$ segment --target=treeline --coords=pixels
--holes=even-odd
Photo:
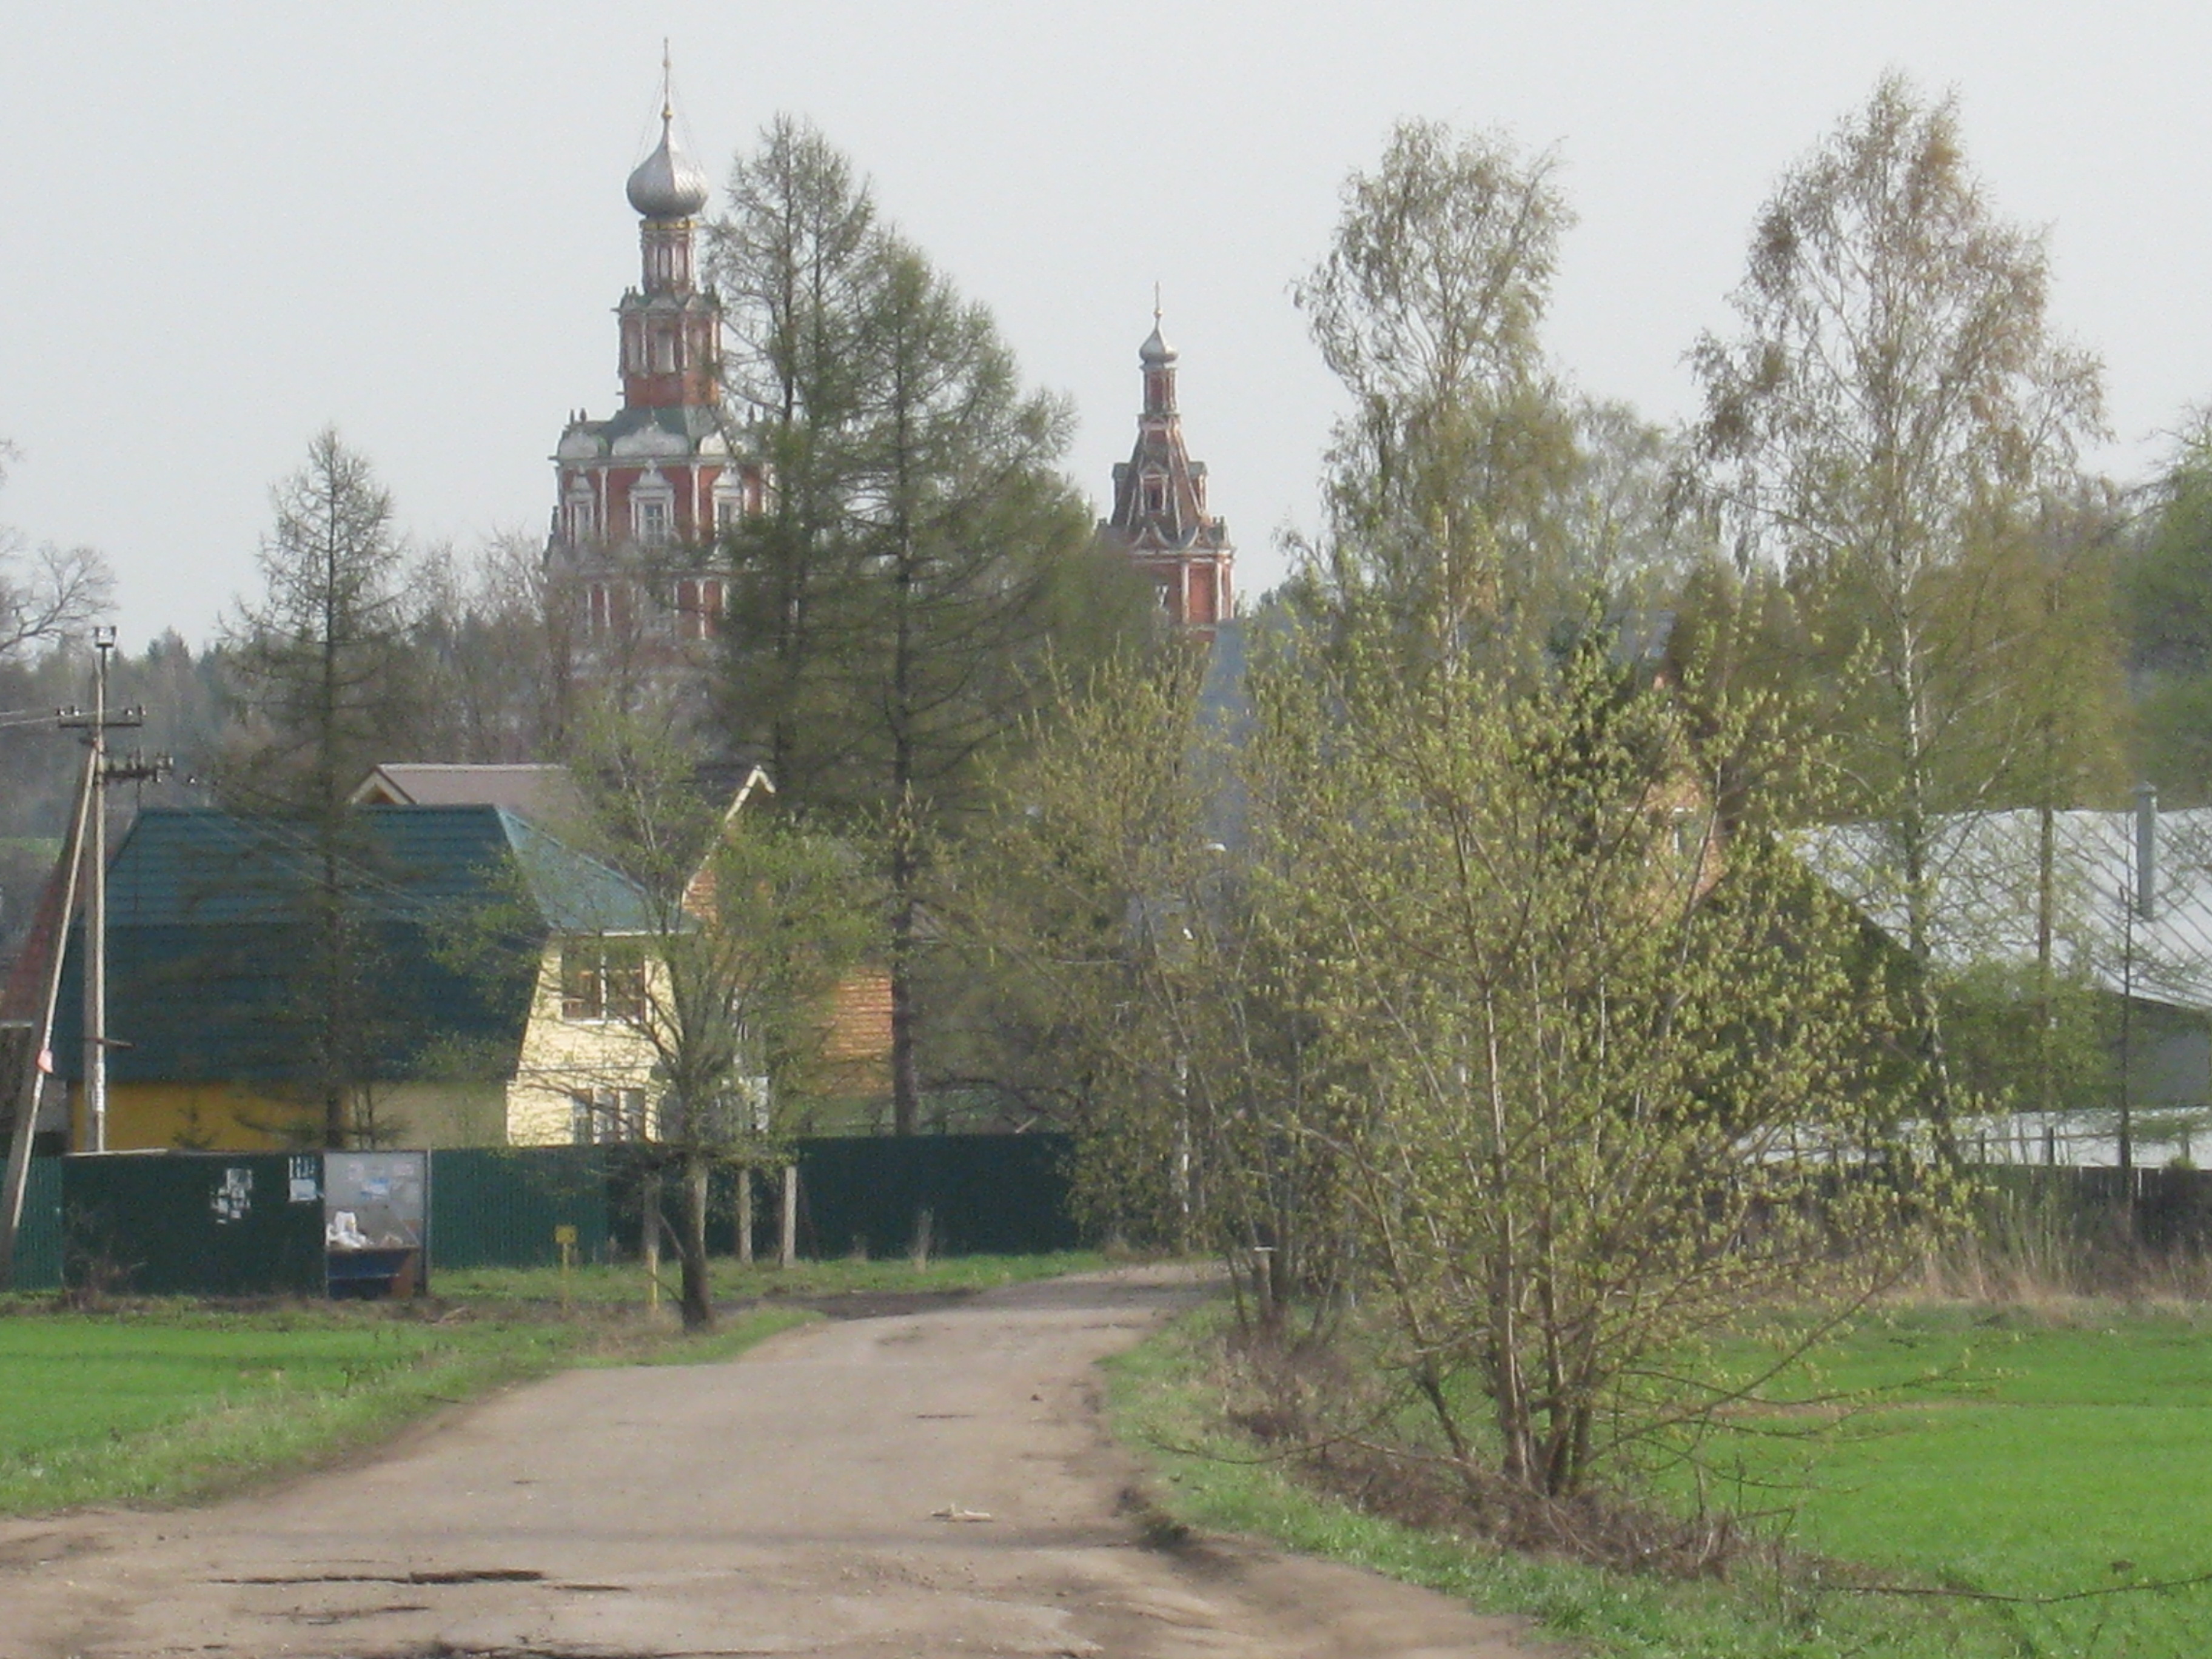
[[[2107,1102],[2101,969],[2073,922],[2132,901],[2027,836],[2025,882],[1960,889],[1960,822],[2123,805],[2145,771],[2176,801],[2203,799],[2205,444],[2185,440],[2166,477],[2124,489],[2087,469],[2105,420],[2097,362],[2051,326],[2045,239],[2003,218],[1967,161],[1954,105],[1890,76],[1780,179],[1756,220],[1729,329],[1691,343],[1701,413],[1670,434],[1580,394],[1541,336],[1568,210],[1551,161],[1496,134],[1408,122],[1347,185],[1333,240],[1294,294],[1346,397],[1325,464],[1326,521],[1287,586],[1249,620],[1240,697],[1209,696],[1203,662],[1174,651],[1065,677],[1053,716],[1000,771],[999,813],[944,909],[989,1014],[989,1069],[1080,1136],[1079,1184],[1099,1225],[1225,1255],[1258,1328],[1322,1341],[1346,1318],[1367,1334],[1334,1361],[1287,1367],[1267,1409],[1332,1448],[1427,1419],[1408,1468],[1452,1469],[1484,1525],[1713,1456],[1714,1435],[1835,1318],[1894,1281],[1962,1207],[1969,1124],[2006,1106],[2079,1104],[2064,1076]],[[1806,855],[1809,830],[1862,827],[1875,884],[1847,901]],[[1793,1311],[1755,1375],[1730,1374],[1709,1345],[1761,1304]],[[2004,944],[2006,973],[1967,971],[1974,939]]]
[[[110,702],[148,705],[144,746],[174,756],[176,772],[139,798],[209,800],[302,820],[325,871],[316,929],[328,996],[328,1135],[343,1135],[346,987],[368,971],[349,958],[345,795],[380,761],[570,761],[618,801],[644,799],[672,753],[686,756],[700,792],[727,788],[757,763],[775,779],[780,811],[841,834],[875,879],[884,929],[874,957],[891,983],[893,1123],[911,1131],[923,1121],[926,883],[950,834],[981,808],[981,764],[1042,708],[1052,665],[1091,662],[1147,636],[1154,623],[1147,585],[1093,550],[1088,507],[1060,466],[1073,425],[1066,403],[1026,386],[995,325],[879,212],[866,182],[811,127],[782,119],[736,165],[726,212],[708,228],[712,278],[728,303],[725,399],[734,440],[763,455],[775,479],[765,512],[729,526],[707,557],[727,572],[730,599],[719,649],[690,664],[586,643],[574,593],[554,591],[540,544],[507,536],[472,551],[411,544],[371,461],[329,429],[313,439],[301,467],[274,487],[255,588],[228,606],[217,637],[195,651],[171,635],[113,662]],[[15,792],[0,827],[19,852],[9,901],[21,917],[64,820],[75,750],[52,730],[11,736]],[[8,663],[18,707],[85,701],[87,603]],[[671,849],[641,846],[630,863],[666,873]],[[626,830],[650,842],[657,830],[634,813]]]
[[[1953,106],[1891,79],[1782,180],[1758,217],[1731,331],[1689,343],[1704,398],[1698,419],[1671,433],[1580,387],[1546,348],[1542,325],[1571,210],[1553,161],[1498,136],[1404,123],[1376,165],[1348,180],[1338,234],[1293,295],[1346,397],[1324,462],[1325,520],[1255,628],[1295,632],[1307,659],[1417,690],[1428,666],[1583,648],[1668,683],[1697,734],[1726,730],[1746,698],[1761,697],[1823,781],[1786,814],[1883,823],[1894,835],[1909,955],[1928,966],[1938,895],[1929,843],[1952,811],[2117,805],[2146,776],[2175,805],[2211,799],[2212,439],[2185,434],[2161,477],[2127,485],[2090,476],[2081,458],[2104,429],[2096,362],[2050,329],[2044,240],[2002,218],[1966,162]],[[1071,412],[1025,385],[994,325],[890,223],[850,162],[803,121],[779,119],[737,163],[708,251],[731,325],[723,368],[732,420],[773,470],[768,511],[735,524],[717,550],[732,592],[723,646],[699,696],[674,696],[649,673],[586,687],[536,538],[508,535],[468,550],[410,544],[369,461],[327,433],[275,492],[256,591],[234,601],[216,638],[117,653],[112,699],[148,706],[143,743],[179,760],[165,795],[324,813],[377,760],[618,762],[628,721],[641,752],[675,741],[722,777],[757,759],[790,810],[852,831],[878,865],[896,999],[897,1123],[914,1127],[958,1096],[1014,1121],[1059,1114],[1074,1083],[1007,1032],[1023,1023],[942,944],[941,922],[1014,762],[1053,729],[1095,667],[1158,647],[1141,582],[1092,554],[1082,495],[1060,471]],[[99,570],[17,548],[0,601],[0,674],[11,709],[82,701]],[[0,730],[7,925],[60,833],[74,750],[48,731]],[[1680,803],[1691,817],[1778,811],[1760,769],[1733,760]],[[1915,1030],[1943,1082],[1945,1023],[1923,977]]]

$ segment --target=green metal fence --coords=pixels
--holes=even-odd
[[[41,1291],[58,1289],[62,1285],[62,1200],[61,1159],[41,1156],[30,1163],[23,1210],[15,1247],[13,1289],[21,1291]]]
[[[292,1200],[286,1154],[167,1152],[33,1160],[17,1256],[17,1289],[48,1290],[68,1281],[144,1294],[321,1294],[324,1289],[323,1206]],[[799,1250],[811,1257],[899,1255],[911,1248],[926,1216],[933,1254],[1024,1253],[1071,1249],[1082,1241],[1068,1210],[1068,1137],[1032,1134],[824,1138],[798,1141]],[[428,1253],[431,1288],[441,1268],[552,1266],[559,1261],[558,1229],[574,1227],[579,1260],[599,1262],[637,1248],[637,1164],[616,1146],[440,1150],[430,1154]],[[711,1192],[709,1243],[718,1252],[734,1249],[734,1176],[718,1170]],[[756,1250],[773,1252],[777,1223],[773,1177],[761,1180],[755,1207]],[[673,1180],[663,1183],[663,1209],[673,1223],[681,1194]]]
[[[560,1259],[556,1229],[573,1225],[580,1261],[600,1261],[609,1257],[612,1213],[611,1173],[606,1158],[598,1147],[551,1147],[441,1150],[431,1153],[431,1219],[429,1247],[432,1275],[442,1268],[556,1266]]]
[[[61,1160],[63,1273],[70,1284],[138,1294],[320,1296],[325,1289],[325,1218],[319,1180],[294,1182],[293,1158],[283,1153],[173,1152],[70,1157]]]
[[[802,1139],[799,1144],[801,1252],[821,1258],[857,1252],[882,1256],[908,1250],[927,1218],[933,1252],[947,1255],[1030,1253],[1073,1249],[1083,1241],[1069,1211],[1068,1167],[1073,1147],[1067,1136],[1031,1133]]]

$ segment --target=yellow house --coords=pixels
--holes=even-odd
[[[106,1144],[112,1150],[160,1147],[273,1148],[329,1139],[335,1118],[353,1143],[438,1147],[623,1139],[643,1129],[654,1055],[628,1016],[652,954],[633,944],[653,927],[650,902],[637,886],[501,806],[471,805],[356,806],[349,815],[334,882],[313,836],[299,823],[197,809],[149,809],[115,851],[109,874],[109,1080]],[[79,1084],[82,925],[73,930],[54,1051],[64,1079]],[[73,1144],[91,1145],[81,1087],[73,1087]]]

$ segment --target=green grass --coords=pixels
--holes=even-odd
[[[368,1446],[425,1413],[562,1367],[580,1364],[696,1363],[722,1359],[815,1315],[777,1299],[867,1291],[972,1290],[1102,1266],[1097,1255],[946,1258],[919,1271],[908,1261],[808,1262],[786,1273],[718,1262],[714,1284],[719,1302],[758,1301],[702,1338],[679,1334],[667,1298],[658,1321],[645,1316],[646,1285],[639,1268],[582,1268],[564,1280],[557,1269],[440,1273],[434,1298],[420,1304],[295,1304],[246,1310],[177,1298],[129,1302],[100,1311],[73,1311],[45,1297],[0,1297],[0,1516],[33,1513],[86,1504],[188,1502]]]
[[[966,1255],[934,1258],[920,1269],[904,1257],[803,1261],[787,1270],[760,1263],[745,1268],[732,1260],[717,1259],[713,1265],[713,1291],[718,1303],[863,1293],[978,1290],[1104,1267],[1107,1258],[1092,1251],[1029,1255]],[[434,1285],[439,1295],[475,1301],[557,1303],[565,1293],[578,1306],[643,1304],[649,1290],[641,1267],[578,1267],[564,1278],[559,1268],[441,1270]],[[664,1306],[672,1293],[678,1271],[672,1260],[663,1261]]]
[[[2061,1597],[2212,1574],[2212,1313],[2080,1305],[2051,1312],[1913,1307],[1864,1322],[1823,1360],[1817,1384],[1861,1407],[1813,1438],[1750,1432],[1733,1449],[1747,1472],[1784,1486],[1801,1481],[1793,1540],[1803,1549],[1869,1565],[1891,1581],[2028,1598]],[[2012,1619],[2050,1652],[2097,1639],[2100,1651],[2212,1651],[2212,1584],[2154,1594],[2139,1590],[2014,1611]],[[2162,1650],[2154,1639],[2187,1639]]]
[[[725,1358],[809,1316],[803,1310],[765,1309],[728,1320],[708,1337],[690,1339],[641,1321],[414,1318],[380,1310],[309,1306],[241,1313],[182,1302],[154,1302],[99,1314],[19,1311],[0,1320],[0,1395],[12,1403],[0,1416],[0,1514],[23,1514],[94,1503],[172,1503],[213,1495],[249,1480],[312,1465],[374,1442],[425,1413],[570,1364],[692,1363]]]
[[[253,1474],[295,1466],[355,1446],[439,1405],[553,1368],[576,1349],[576,1336],[555,1326],[459,1322],[451,1325],[313,1309],[244,1315],[154,1303],[106,1315],[21,1312],[0,1321],[0,1395],[12,1403],[0,1417],[0,1512],[23,1513],[87,1503],[172,1501],[219,1490]]]
[[[1220,1423],[1206,1321],[1179,1327],[1115,1363],[1109,1394],[1119,1431],[1155,1466],[1163,1507],[1192,1523],[1269,1537],[1459,1594],[1491,1610],[1522,1613],[1597,1653],[1662,1656],[2026,1655],[2178,1656],[2212,1653],[2212,1585],[2159,1591],[2143,1584],[2212,1570],[2212,1317],[2105,1310],[2082,1320],[1945,1310],[1905,1310],[1863,1324],[1828,1354],[1817,1388],[1855,1395],[1865,1408],[1831,1424],[1826,1410],[1753,1421],[1735,1446],[1749,1474],[1799,1486],[1794,1544],[1867,1567],[1866,1578],[1931,1589],[2042,1599],[2134,1585],[2122,1593],[2047,1602],[1856,1594],[1803,1571],[1780,1578],[1753,1565],[1728,1584],[1672,1583],[1502,1553],[1475,1540],[1413,1533],[1304,1491]]]

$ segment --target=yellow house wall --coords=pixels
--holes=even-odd
[[[106,1146],[113,1151],[200,1147],[227,1151],[278,1150],[320,1137],[319,1110],[298,1103],[256,1093],[247,1087],[221,1083],[110,1085]],[[497,1080],[481,1083],[421,1083],[380,1086],[374,1097],[380,1142],[410,1148],[500,1146],[505,1138],[507,1086]],[[91,1139],[81,1090],[71,1091],[72,1146],[88,1146]]]
[[[375,1092],[375,1107],[380,1141],[390,1146],[427,1149],[493,1146],[503,1144],[505,1136],[505,1085],[498,1080],[478,1082],[428,1082],[382,1085]]]
[[[191,1146],[228,1151],[280,1150],[291,1143],[284,1127],[301,1121],[305,1114],[298,1103],[256,1094],[246,1087],[215,1082],[184,1084],[145,1083],[111,1084],[108,1092],[106,1145],[111,1151],[128,1151]],[[72,1086],[71,1146],[84,1148],[92,1143],[82,1087]]]
[[[566,1021],[562,1017],[560,955],[555,947],[544,957],[515,1074],[506,1079],[380,1085],[374,1098],[382,1139],[410,1149],[568,1143],[573,1136],[573,1096],[598,1090],[651,1090],[654,1054],[650,1042],[623,1024]],[[319,1135],[317,1109],[254,1091],[250,1085],[202,1082],[110,1084],[106,1146],[116,1151],[197,1146],[227,1151],[277,1150]],[[90,1145],[81,1087],[71,1089],[72,1146]]]
[[[656,1054],[650,1042],[622,1023],[569,1021],[562,1018],[560,956],[556,945],[544,957],[516,1073],[506,1088],[505,1112],[507,1140],[514,1145],[567,1144],[574,1138],[574,1097],[599,1090],[643,1090],[651,1099]],[[653,1000],[659,1000],[661,986],[652,987]],[[659,975],[659,964],[650,964],[647,972]]]

